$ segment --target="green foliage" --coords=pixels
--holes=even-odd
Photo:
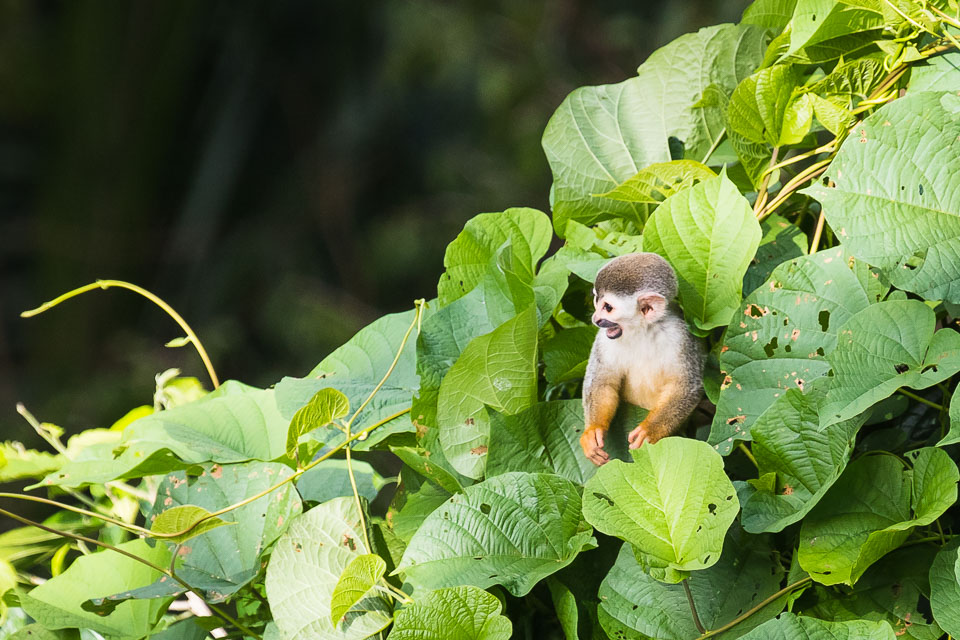
[[[552,215],[522,207],[473,217],[447,249],[435,299],[371,323],[302,378],[286,377],[265,390],[230,381],[207,395],[196,380],[159,375],[155,406],[135,409],[110,429],[91,429],[61,444],[59,427],[35,424],[56,452],[30,451],[13,442],[0,446],[0,480],[30,478],[66,505],[42,523],[0,534],[0,637],[76,638],[94,631],[109,638],[202,638],[219,626],[238,637],[278,640],[393,638],[501,639],[517,633],[573,638],[928,639],[960,634],[957,496],[960,405],[955,392],[960,363],[960,104],[955,43],[957,3],[856,0],[756,0],[738,25],[720,25],[681,37],[649,57],[632,79],[571,92],[547,124],[542,142],[553,176]],[[704,382],[710,397],[691,418],[689,431],[627,453],[626,435],[646,414],[644,408],[622,405],[606,438],[612,461],[598,469],[582,455],[580,384],[593,341],[591,281],[609,258],[641,250],[660,253],[678,272],[680,308],[710,355]],[[169,603],[190,590],[211,605],[211,616],[165,616]]]

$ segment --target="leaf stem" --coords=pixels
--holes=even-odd
[[[0,514],[22,523],[54,534],[58,536],[67,538],[101,547],[115,552],[151,568],[160,573],[173,579],[185,589],[195,593],[216,615],[242,632],[258,640],[262,640],[261,636],[257,634],[225,612],[208,601],[195,591],[193,587],[184,581],[171,571],[125,550],[111,544],[85,536],[57,529],[26,518],[4,509],[0,508]]]
[[[51,446],[55,450],[66,457],[66,447],[55,437],[46,430],[43,426],[21,402],[16,403],[16,411],[27,421],[37,434]]]
[[[773,147],[771,158],[767,170],[762,174],[761,183],[758,189],[757,198],[754,204],[754,212],[757,217],[768,200],[769,195],[768,188],[773,169],[777,162],[779,151],[779,147]]]
[[[114,287],[123,288],[134,292],[146,298],[158,306],[170,316],[184,331],[188,339],[195,347],[209,375],[214,388],[219,387],[219,381],[208,355],[199,339],[183,318],[167,303],[151,292],[136,285],[124,281],[114,280],[98,280],[93,283],[69,291],[33,309],[22,312],[20,317],[27,318],[35,316],[71,298],[89,291]]]
[[[742,442],[738,442],[738,447],[750,461],[754,466],[755,468],[759,469],[758,463],[751,450]]]
[[[808,254],[811,255],[816,252],[821,238],[825,223],[825,213],[821,207],[821,209],[818,220]]]
[[[761,221],[767,217],[777,208],[795,191],[804,183],[814,179],[824,172],[835,156],[835,153],[826,158],[809,166],[795,176],[783,186],[778,194],[769,204],[765,205],[763,209],[757,216],[758,221]]]
[[[706,165],[709,159],[715,151],[725,136],[726,134],[726,126],[721,131],[716,139],[715,139],[700,163]]]
[[[715,630],[709,631],[700,636],[697,640],[703,640],[720,634],[730,629],[784,595],[788,594],[812,581],[811,576],[807,576],[787,586],[760,602],[760,603],[732,621]]]
[[[689,582],[689,576],[681,581],[683,586],[695,625],[699,633],[703,634],[706,632],[705,628],[699,618],[698,614],[692,595],[688,582]]]
[[[944,407],[927,399],[904,388],[900,388],[896,391],[909,398],[926,405],[939,411],[943,411]]]

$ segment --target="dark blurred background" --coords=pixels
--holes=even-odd
[[[264,2],[173,0],[142,2],[0,0],[0,438],[38,443],[14,409],[20,400],[40,418],[72,430],[108,425],[136,404],[151,404],[155,374],[174,365],[207,381],[195,351],[162,346],[182,332],[161,310],[132,293],[115,289],[87,293],[33,319],[19,319],[19,312],[100,277],[137,283],[163,297],[190,322],[211,354],[219,376],[266,387],[284,375],[302,375],[364,324],[435,293],[445,247],[473,214],[521,204],[548,210],[550,172],[539,143],[542,129],[564,96],[579,85],[621,82],[656,48],[702,26],[738,20],[748,0],[488,0],[483,2],[295,0]]]

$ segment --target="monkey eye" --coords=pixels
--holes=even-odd
[[[613,311],[612,310],[612,306],[608,303],[605,302],[602,307],[604,311],[609,312]]]

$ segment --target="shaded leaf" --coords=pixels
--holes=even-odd
[[[454,496],[427,517],[408,545],[398,569],[413,583],[431,588],[459,585],[472,585],[483,588],[500,583],[516,596],[526,595],[538,581],[570,564],[579,552],[596,546],[591,528],[581,515],[579,491],[570,481],[554,475],[513,472],[495,477],[465,489],[463,494]]]
[[[930,568],[929,578],[930,582],[930,606],[936,621],[944,631],[952,636],[960,635],[960,556],[957,551],[960,547],[960,538],[956,538],[941,549],[935,558]]]
[[[848,622],[830,622],[809,617],[795,615],[791,613],[783,613],[776,619],[769,621],[742,637],[743,640],[819,640],[827,638],[834,640],[896,640],[892,628],[885,622],[852,621]]]
[[[353,496],[346,460],[328,459],[305,472],[296,482],[297,490],[303,499],[315,502],[325,502],[336,497]],[[387,482],[369,463],[360,460],[352,459],[352,465],[359,495],[369,501],[373,501],[380,490]]]

